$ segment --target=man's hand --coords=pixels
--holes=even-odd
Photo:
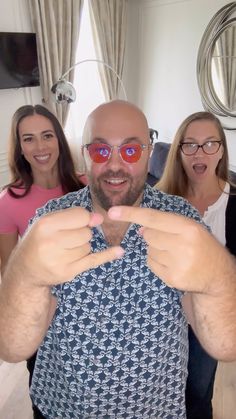
[[[170,286],[183,290],[202,293],[215,292],[215,287],[214,283],[215,273],[220,265],[230,256],[227,252],[202,225],[189,218],[168,212],[164,212],[152,209],[144,208],[119,206],[111,208],[108,213],[110,219],[140,224],[143,226],[140,231],[148,245],[148,253],[147,262],[150,269]]]
[[[117,258],[123,255],[123,250],[119,247],[112,247],[103,252],[91,253],[90,242],[92,235],[91,228],[102,223],[103,219],[102,215],[89,212],[82,208],[76,207],[59,211],[45,215],[35,222],[17,247],[9,261],[9,268],[13,265],[25,273],[25,277],[30,279],[32,285],[49,286],[61,283],[71,279],[76,275],[84,271]]]

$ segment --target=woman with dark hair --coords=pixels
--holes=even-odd
[[[63,129],[54,114],[44,107],[40,105],[26,105],[19,108],[13,115],[9,143],[9,163],[11,178],[11,182],[4,187],[0,195],[0,249],[1,269],[2,273],[10,254],[17,242],[19,236],[22,236],[28,224],[29,219],[34,215],[36,209],[44,204],[50,199],[62,196],[66,193],[80,189],[83,185],[75,171],[74,165],[68,144]]]
[[[236,186],[231,180],[229,175],[227,142],[223,128],[218,118],[209,112],[197,112],[187,117],[182,123],[178,129],[173,142],[170,148],[163,174],[156,187],[165,192],[186,198],[193,206],[197,208],[206,224],[210,227],[212,232],[218,240],[228,248],[232,254],[236,256]],[[188,377],[186,391],[186,406],[188,419],[212,419],[212,400],[217,361],[209,356],[200,345],[190,326],[189,327],[189,352]],[[201,261],[199,261],[199,269],[201,269]]]
[[[19,108],[13,115],[9,143],[9,162],[11,177],[11,182],[5,186],[0,194],[0,250],[1,272],[4,271],[8,259],[18,240],[24,233],[28,225],[29,220],[34,216],[36,209],[44,205],[48,200],[59,197],[69,192],[78,190],[84,186],[76,173],[69,147],[63,129],[54,114],[41,105],[26,105]],[[31,385],[36,354],[27,361],[27,366],[30,374],[29,381]],[[34,418],[42,418],[37,408],[33,406]]]

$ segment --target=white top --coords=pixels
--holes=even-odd
[[[216,202],[212,205],[208,207],[203,216],[203,219],[206,224],[210,227],[212,232],[217,239],[225,246],[226,242],[225,231],[225,214],[229,196],[230,186],[227,182],[224,188],[224,190]]]

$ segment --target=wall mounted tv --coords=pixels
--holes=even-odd
[[[0,32],[0,89],[18,88],[30,86],[37,86],[40,84],[39,75],[38,58],[37,54],[36,37],[36,33],[4,32]]]

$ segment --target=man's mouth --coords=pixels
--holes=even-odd
[[[122,178],[113,178],[111,179],[104,179],[105,182],[112,185],[116,185],[114,186],[124,184],[126,181],[126,179]]]

